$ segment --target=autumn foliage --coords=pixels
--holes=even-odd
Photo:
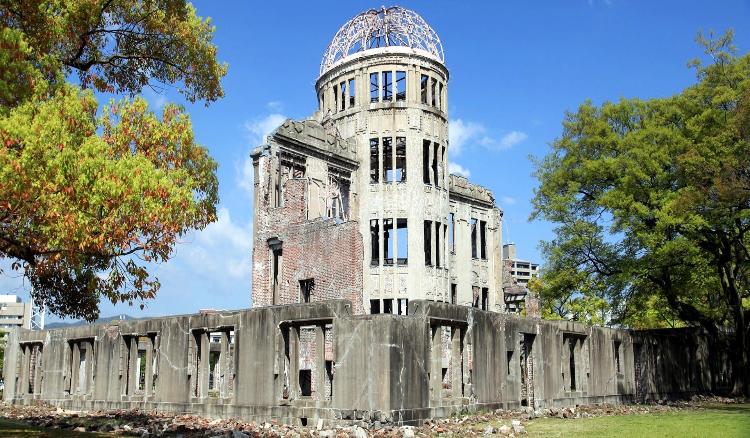
[[[56,315],[96,319],[101,297],[114,302],[142,303],[155,296],[161,284],[147,271],[152,262],[166,262],[181,235],[215,221],[218,185],[215,162],[204,147],[196,143],[189,117],[179,106],[167,104],[160,115],[151,112],[145,99],[135,96],[144,87],[175,86],[189,100],[214,101],[222,96],[220,81],[227,68],[216,61],[216,48],[211,41],[213,29],[208,20],[198,17],[192,6],[183,1],[80,1],[11,1],[0,4],[0,48],[0,259],[10,260],[11,270],[21,271],[30,284],[32,295]],[[100,107],[94,91],[131,95]]]

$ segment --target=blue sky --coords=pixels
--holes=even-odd
[[[451,77],[448,86],[452,168],[469,173],[472,181],[492,189],[505,215],[504,239],[517,243],[520,257],[539,261],[538,241],[552,237],[552,225],[542,222],[529,223],[530,202],[536,182],[529,156],[543,156],[560,132],[565,111],[573,110],[587,98],[597,103],[627,97],[649,98],[672,95],[694,82],[694,72],[687,68],[687,61],[702,54],[694,41],[697,31],[736,29],[735,41],[741,54],[750,51],[750,1],[681,1],[569,0],[553,2],[495,1],[432,1],[403,1],[398,4],[418,12],[434,28],[442,40]],[[211,17],[216,27],[215,39],[221,60],[229,63],[229,72],[223,82],[226,98],[207,107],[202,104],[187,105],[197,138],[219,163],[220,199],[219,220],[200,233],[191,234],[177,247],[173,260],[153,270],[163,284],[159,295],[144,308],[102,303],[102,316],[125,312],[133,316],[191,313],[203,308],[235,309],[249,307],[251,290],[252,175],[248,155],[267,133],[287,117],[305,118],[316,109],[314,88],[321,56],[338,28],[357,13],[382,4],[362,1],[318,1],[312,2],[223,2],[197,1],[198,14]],[[0,291],[28,296],[21,278],[0,277]],[[184,102],[171,90],[161,96],[149,90],[145,96],[158,112],[166,101]]]

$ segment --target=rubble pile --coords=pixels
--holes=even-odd
[[[553,417],[564,419],[584,418],[605,416],[661,413],[686,409],[700,409],[709,405],[744,402],[744,400],[716,397],[695,396],[689,401],[665,401],[654,404],[616,405],[597,405],[557,408],[488,411],[456,416],[444,419],[426,420],[420,427],[384,425],[378,423],[331,427],[323,427],[322,420],[308,427],[286,425],[273,422],[247,422],[236,419],[211,419],[194,415],[139,410],[79,411],[66,410],[45,404],[22,406],[0,404],[0,417],[44,428],[68,430],[78,432],[94,432],[128,436],[153,437],[171,436],[190,438],[194,437],[239,438],[261,437],[304,438],[310,437],[333,438],[402,437],[406,438],[448,436],[463,437],[516,436],[525,435],[525,425],[536,418]]]

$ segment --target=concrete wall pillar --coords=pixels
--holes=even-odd
[[[315,325],[315,350],[314,367],[313,372],[315,372],[315,385],[313,389],[314,393],[314,398],[318,401],[325,401],[325,382],[326,378],[325,373],[325,344],[324,327],[321,325]]]
[[[442,396],[442,327],[437,325],[428,327],[431,332],[430,371],[430,399],[434,405],[441,400]]]
[[[451,397],[462,397],[463,377],[463,346],[461,341],[462,333],[462,329],[457,326],[451,327],[451,340],[450,345],[451,363]]]

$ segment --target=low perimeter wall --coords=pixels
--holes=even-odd
[[[5,402],[28,404],[41,400],[68,409],[119,409],[136,408],[193,413],[213,417],[238,417],[255,421],[275,420],[296,424],[371,422],[415,424],[426,418],[447,416],[455,412],[527,406],[535,408],[581,404],[627,402],[713,391],[724,383],[723,356],[715,353],[698,330],[633,331],[584,326],[579,323],[528,319],[426,300],[410,302],[408,315],[352,315],[349,301],[324,302],[109,323],[43,331],[14,330],[8,336],[4,364]]]

